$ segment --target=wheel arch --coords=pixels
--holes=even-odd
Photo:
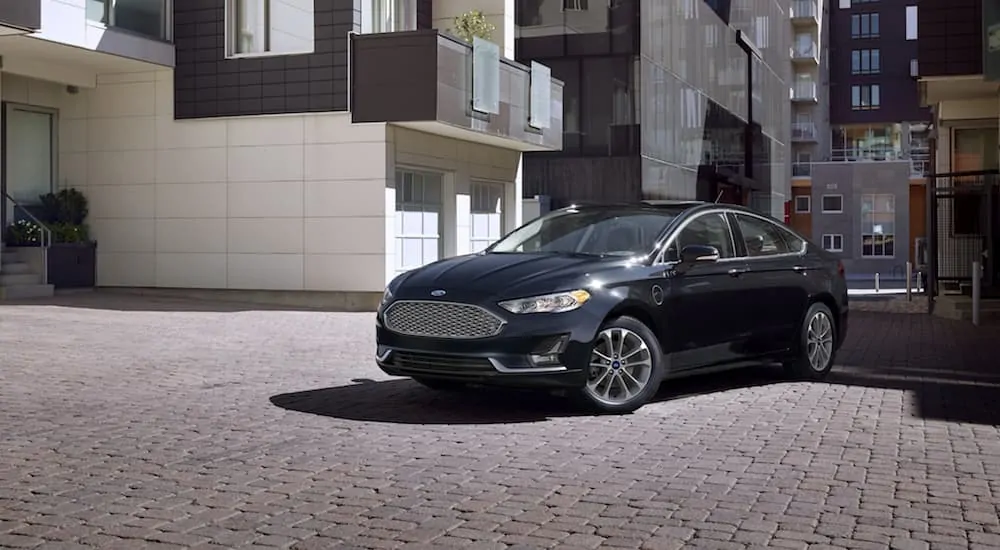
[[[808,308],[817,303],[821,303],[830,309],[831,313],[833,313],[833,317],[832,321],[834,326],[834,331],[836,338],[836,340],[839,344],[840,338],[840,309],[836,300],[832,294],[828,292],[821,292],[811,297],[807,306],[807,311],[802,314],[804,315],[808,312]]]
[[[625,300],[611,309],[602,321],[602,325],[612,319],[625,316],[631,317],[641,322],[648,327],[655,337],[662,351],[668,351],[667,342],[664,342],[663,334],[660,324],[657,320],[655,311],[649,306],[637,300]]]

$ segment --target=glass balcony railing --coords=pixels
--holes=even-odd
[[[792,164],[792,177],[811,177],[811,163],[805,162],[797,162]]]
[[[815,123],[811,122],[792,122],[792,139],[798,141],[816,141],[817,135],[817,131]]]
[[[809,81],[798,81],[793,84],[792,91],[792,99],[796,101],[817,101],[817,86],[815,82]]]
[[[790,49],[790,55],[793,60],[803,60],[814,61],[818,60],[818,49],[814,40],[804,40],[797,38],[795,43]]]
[[[817,19],[819,11],[817,2],[813,0],[793,0],[791,7],[791,17],[794,19]]]
[[[102,23],[108,26],[161,41],[170,41],[172,25],[172,0],[86,0],[86,13],[89,20]]]

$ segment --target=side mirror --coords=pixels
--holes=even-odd
[[[686,266],[691,266],[695,264],[717,262],[720,258],[720,253],[718,249],[712,246],[704,245],[688,245],[682,248],[680,256],[680,264]]]

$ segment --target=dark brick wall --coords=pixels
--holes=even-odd
[[[347,110],[347,58],[348,32],[360,30],[360,17],[354,6],[355,0],[315,0],[315,52],[307,55],[289,55],[244,59],[225,59],[225,33],[224,0],[174,0],[176,59],[175,82],[175,119],[268,114],[333,111]]]
[[[877,2],[854,4],[850,9],[840,9],[836,2],[832,3],[829,39],[830,85],[830,120],[831,124],[886,123],[930,120],[930,110],[921,107],[917,80],[910,76],[910,60],[918,57],[918,44],[923,38],[918,28],[918,40],[906,41],[906,6],[914,4],[913,0],[881,0]],[[880,109],[859,112],[852,109],[852,85],[878,84],[880,88]],[[864,75],[852,75],[852,50],[870,49],[880,49],[880,74]],[[879,38],[851,38],[851,15],[863,13],[879,13]],[[918,23],[924,19],[925,0],[920,1],[918,11]]]
[[[948,76],[982,74],[982,0],[921,0],[919,4],[918,21],[918,31],[919,71],[922,76]]]
[[[2,24],[29,30],[39,30],[41,27],[41,0],[0,0],[0,24]]]

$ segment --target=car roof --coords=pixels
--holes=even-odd
[[[637,202],[601,202],[579,201],[559,210],[575,209],[600,210],[670,211],[675,212],[686,212],[690,210],[718,207],[739,211],[751,211],[741,205],[692,200],[644,200]]]

